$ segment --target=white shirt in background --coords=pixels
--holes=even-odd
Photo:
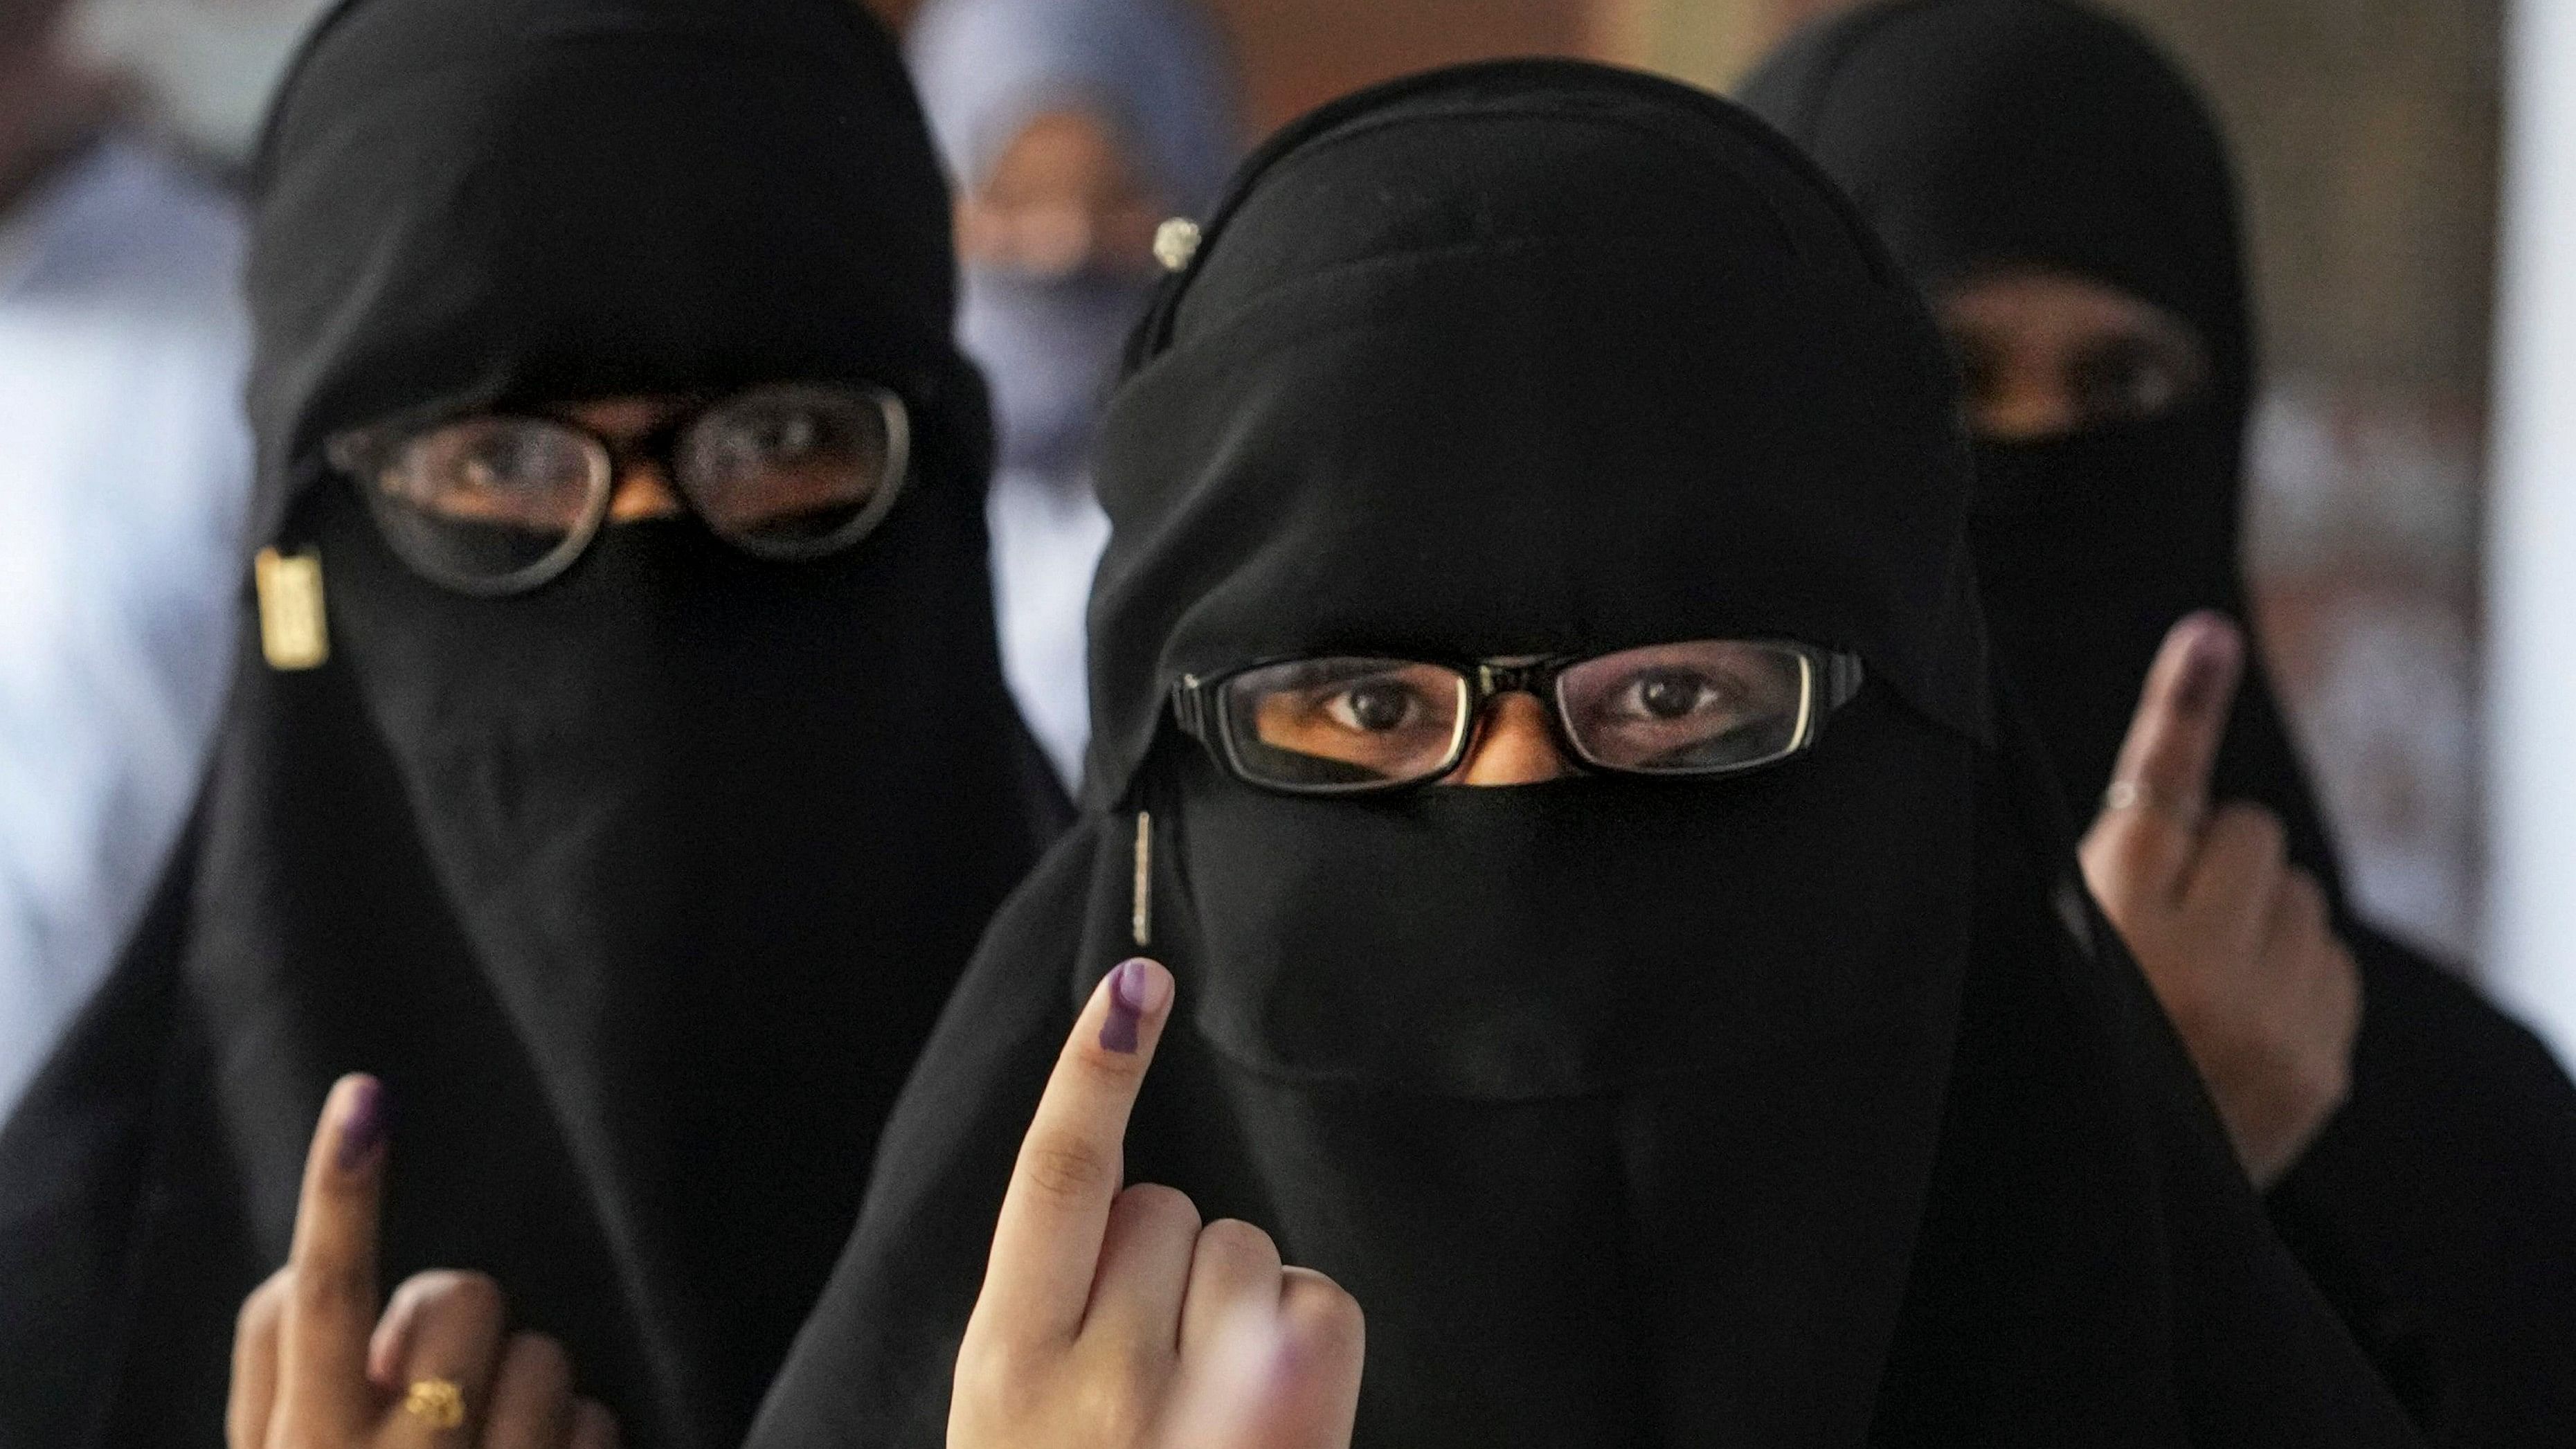
[[[231,200],[169,161],[130,143],[110,138],[68,162],[0,219],[0,1112],[7,1110],[118,953],[145,904],[193,798],[230,671],[251,453],[240,401],[248,332],[236,294],[243,221]]]
[[[1027,724],[1069,791],[1078,791],[1088,733],[1086,626],[1090,587],[1111,527],[1086,477],[1060,477],[1006,468],[997,471],[988,494],[988,526],[1004,677]]]

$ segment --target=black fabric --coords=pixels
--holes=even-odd
[[[1247,166],[1187,272],[1164,287],[1106,423],[1098,479],[1116,531],[1094,597],[1095,789],[1084,820],[997,917],[889,1125],[861,1224],[752,1433],[755,1449],[941,1442],[950,1370],[1018,1139],[1083,993],[1129,953],[1139,816],[1150,816],[1149,943],[1183,993],[1128,1133],[1128,1171],[1270,1230],[1290,1259],[1332,1273],[1369,1314],[1359,1445],[2410,1443],[2403,1418],[2267,1229],[2179,1050],[2117,946],[2094,960],[2050,903],[2080,907],[2049,780],[1986,686],[1980,627],[1962,582],[1968,466],[1937,333],[1838,196],[1776,137],[1724,102],[1664,81],[1567,61],[1468,66],[1361,93],[1293,126]],[[1272,654],[1361,648],[1485,657],[1715,634],[1778,633],[1857,652],[1873,677],[1809,755],[1728,781],[1569,780],[1336,801],[1267,795],[1228,776],[1168,721],[1162,700],[1177,674]]]
[[[585,1388],[615,1409],[631,1446],[731,1446],[853,1223],[879,1125],[979,931],[1065,809],[1003,693],[990,614],[981,492],[989,445],[979,384],[951,347],[947,200],[892,43],[842,0],[360,0],[329,17],[291,75],[265,138],[250,271],[263,542],[318,549],[327,583],[331,662],[307,673],[269,671],[250,631],[199,813],[144,932],[0,1137],[0,1444],[210,1443],[219,1435],[233,1311],[286,1250],[304,1142],[329,1081],[348,1069],[381,1073],[396,1105],[385,1281],[434,1264],[491,1271],[522,1323],[563,1337]],[[848,552],[806,565],[754,561],[689,519],[613,525],[568,575],[530,596],[478,601],[420,579],[388,552],[352,486],[322,470],[322,440],[372,416],[806,379],[880,381],[903,392],[919,425],[914,479],[879,530]]]
[[[1910,0],[1866,7],[1796,35],[1744,84],[1747,102],[1805,146],[1850,193],[1908,271],[1929,290],[1992,270],[2033,266],[2106,281],[2173,311],[2195,327],[2212,351],[2210,386],[2164,418],[2033,443],[1982,445],[1974,541],[1983,597],[2004,666],[2019,679],[2069,799],[2098,799],[2162,633],[2200,607],[2250,617],[2240,563],[2244,436],[2255,371],[2234,184],[2222,139],[2191,85],[2152,44],[2115,19],[2052,0]],[[2363,974],[2365,1011],[2350,1100],[2269,1202],[2283,1231],[2420,1418],[2451,1444],[2576,1442],[2576,1092],[2537,1040],[2424,956],[2377,931],[2344,899],[2330,837],[2259,659],[2240,693],[2214,774],[2215,795],[2265,804],[2286,822],[2292,857],[2324,881]]]

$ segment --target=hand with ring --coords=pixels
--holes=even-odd
[[[377,1242],[387,1153],[383,1088],[373,1078],[352,1075],[337,1082],[327,1100],[308,1157],[289,1263],[248,1296],[238,1320],[227,1422],[228,1449],[615,1449],[616,1422],[600,1404],[574,1396],[571,1365],[561,1345],[540,1334],[506,1331],[506,1305],[499,1287],[485,1275],[441,1270],[419,1273],[399,1286],[378,1317]]]
[[[2132,951],[2204,1078],[2243,1167],[2258,1188],[2268,1188],[2292,1167],[2346,1098],[2361,1009],[2359,969],[2333,930],[2325,894],[2313,876],[2287,862],[2283,826],[2271,812],[2241,801],[2210,809],[2210,782],[2244,659],[2245,639],[2232,622],[2201,612],[2175,624],[2152,666],[2101,811],[2079,849],[2087,884]]]

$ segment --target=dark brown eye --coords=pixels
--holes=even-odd
[[[1354,686],[1344,695],[1343,708],[1357,727],[1365,731],[1380,732],[1392,730],[1405,723],[1411,711],[1412,695],[1400,685],[1380,682]]]
[[[1637,685],[1639,705],[1645,713],[1657,719],[1668,720],[1682,718],[1698,707],[1704,695],[1710,693],[1704,681],[1697,675],[1679,671],[1662,671],[1641,677]]]

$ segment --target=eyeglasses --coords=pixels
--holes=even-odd
[[[1636,648],[1598,656],[1454,664],[1368,656],[1328,656],[1254,665],[1206,680],[1186,675],[1173,689],[1173,709],[1183,731],[1207,746],[1233,775],[1256,786],[1297,794],[1346,795],[1397,789],[1445,777],[1466,759],[1484,703],[1500,693],[1527,692],[1545,701],[1558,746],[1584,767],[1611,774],[1702,778],[1756,769],[1788,759],[1814,745],[1826,716],[1853,698],[1863,678],[1859,659],[1791,641],[1704,640]]]
[[[899,396],[880,387],[798,383],[756,388],[671,419],[640,440],[621,445],[559,417],[482,413],[411,430],[363,429],[331,438],[325,453],[334,467],[357,481],[390,546],[416,572],[467,594],[497,596],[530,591],[563,573],[587,548],[605,523],[619,468],[637,457],[661,464],[691,510],[710,530],[750,555],[773,560],[812,559],[849,547],[874,529],[894,503],[908,471],[909,415]]]

